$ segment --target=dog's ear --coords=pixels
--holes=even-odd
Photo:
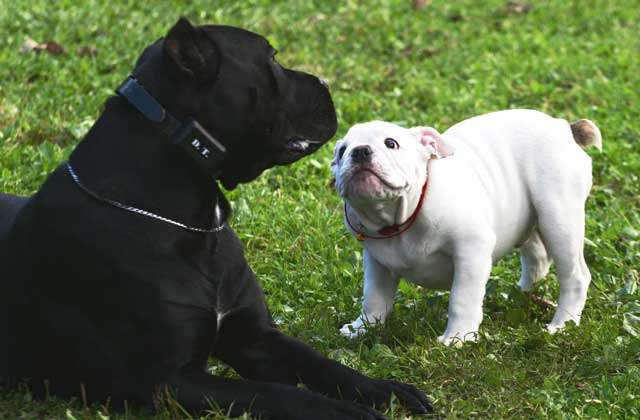
[[[455,151],[454,147],[446,141],[436,129],[431,127],[414,127],[408,130],[416,137],[419,142],[427,151],[430,155],[438,159],[453,155]]]
[[[199,83],[205,83],[215,79],[217,74],[220,60],[220,54],[214,42],[206,34],[202,29],[193,26],[185,17],[181,17],[177,22],[169,31],[164,41],[164,51],[170,62],[174,66],[178,73]]]

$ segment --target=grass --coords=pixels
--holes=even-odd
[[[301,338],[328,355],[373,376],[415,383],[434,399],[439,416],[455,418],[482,417],[511,418],[640,418],[640,273],[640,147],[639,138],[640,42],[640,5],[637,0],[532,1],[529,13],[511,13],[504,0],[434,2],[420,11],[412,9],[410,0],[365,2],[296,0],[271,2],[265,0],[140,2],[122,1],[102,2],[7,0],[0,5],[0,190],[24,194],[33,192],[64,157],[96,118],[105,99],[126,75],[144,46],[164,34],[181,13],[196,22],[238,25],[266,35],[280,51],[279,60],[290,66],[320,74],[330,81],[340,121],[340,137],[352,123],[379,118],[410,125],[427,124],[442,129],[466,117],[498,109],[517,107],[535,108],[566,119],[590,118],[600,126],[604,137],[604,153],[594,153],[594,187],[588,203],[586,258],[594,276],[582,324],[554,337],[541,332],[552,314],[528,303],[514,287],[520,271],[516,253],[493,268],[486,299],[482,341],[456,349],[443,348],[435,340],[445,327],[448,295],[402,283],[394,313],[388,325],[352,342],[338,336],[338,327],[357,316],[362,279],[361,247],[342,227],[340,201],[328,185],[331,147],[326,147],[312,157],[287,168],[274,168],[255,182],[230,193],[235,211],[232,224],[245,243],[248,259],[261,280],[274,315],[287,333]],[[33,402],[27,392],[0,393],[0,418],[129,418],[162,419],[182,416],[171,404],[154,414],[142,410],[111,414],[107,407],[85,406],[79,401]],[[19,52],[27,36],[39,42],[55,40],[68,50],[62,56]],[[549,300],[557,297],[557,281],[552,273],[536,291]],[[407,416],[399,407],[392,407],[387,413],[392,419]],[[78,55],[80,47],[96,47],[96,56]],[[229,369],[212,360],[212,370],[230,375]],[[218,412],[208,418],[225,418]]]

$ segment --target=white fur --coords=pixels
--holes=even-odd
[[[522,262],[521,289],[529,291],[536,280],[546,275],[552,258],[556,265],[560,285],[559,306],[547,330],[554,332],[562,328],[568,320],[579,323],[591,277],[583,256],[585,203],[591,187],[591,159],[575,142],[568,122],[533,110],[507,110],[475,117],[454,125],[440,136],[431,128],[406,129],[390,123],[378,121],[355,125],[336,146],[332,167],[338,191],[347,203],[349,220],[359,230],[373,236],[382,227],[406,221],[417,205],[422,187],[428,176],[429,188],[424,205],[414,225],[401,235],[388,239],[363,241],[365,272],[363,308],[361,317],[341,328],[341,334],[352,337],[362,333],[369,323],[383,322],[392,309],[399,278],[430,288],[451,289],[447,329],[438,340],[446,344],[475,340],[483,315],[483,299],[492,264],[516,247],[520,247]],[[367,171],[351,160],[350,153],[356,146],[369,145],[374,152]],[[397,150],[385,147],[384,138],[393,138],[401,145]],[[427,175],[427,161],[433,159]]]

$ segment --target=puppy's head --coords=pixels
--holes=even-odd
[[[432,158],[442,158],[453,154],[453,148],[440,135],[435,129],[428,127],[416,127],[408,129],[385,121],[373,121],[353,126],[347,133],[344,138],[336,143],[334,150],[334,158],[331,164],[337,190],[345,200],[353,202],[382,201],[394,200],[407,191],[411,186],[418,185],[423,180],[428,160]]]
[[[317,150],[333,136],[337,128],[336,114],[326,83],[315,76],[283,67],[275,58],[276,50],[260,35],[235,27],[211,25],[193,27],[186,18],[181,18],[166,36],[147,48],[137,62],[134,74],[149,91],[171,112],[179,118],[194,118],[226,146],[227,154],[220,178],[226,188],[233,189],[238,183],[251,181],[266,169],[276,165],[289,164]]]

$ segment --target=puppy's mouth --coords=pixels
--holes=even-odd
[[[389,179],[384,173],[370,165],[360,165],[351,169],[339,176],[337,184],[340,195],[347,200],[363,200],[367,201],[372,200],[377,201],[382,200],[384,201],[393,199],[402,193],[406,185],[398,185]]]
[[[367,166],[359,167],[352,172],[349,177],[348,182],[350,184],[364,182],[370,182],[382,184],[385,189],[394,190],[400,190],[404,188],[404,186],[395,185],[389,181],[383,176],[371,167]]]

